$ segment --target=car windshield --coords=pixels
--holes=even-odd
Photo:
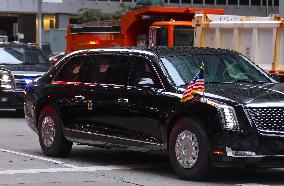
[[[252,83],[255,82],[259,83],[266,82],[271,82],[266,73],[262,71],[257,69],[247,58],[241,55],[235,54],[222,54],[192,55],[172,56],[162,57],[161,60],[168,74],[176,86],[180,86],[187,85],[199,71],[200,67],[203,63],[205,67],[204,74],[205,83],[209,84],[212,83],[227,83],[248,82]]]
[[[0,47],[0,65],[4,65],[2,64],[9,65],[15,65],[19,64],[34,65],[42,64],[45,65],[49,64],[49,61],[39,49],[32,47],[14,47],[9,46],[5,47]]]

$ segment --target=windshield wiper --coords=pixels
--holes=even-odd
[[[214,82],[216,81],[213,81],[209,82],[205,82],[205,84],[230,84],[235,83],[230,81],[229,83],[229,81],[227,82],[216,82],[218,81]]]
[[[269,83],[265,81],[255,81],[241,80],[235,80],[232,82],[237,83]]]
[[[242,83],[269,83],[265,81],[255,81],[241,80],[232,80],[234,81],[220,82],[213,82],[215,81],[209,82],[205,82],[205,84],[227,84]]]

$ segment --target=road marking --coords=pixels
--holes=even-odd
[[[118,166],[93,166],[91,167],[81,167],[63,168],[57,168],[39,169],[32,169],[14,170],[6,170],[0,171],[0,175],[7,175],[24,174],[32,174],[45,173],[49,173],[68,172],[86,172],[105,171],[122,169],[131,169],[129,168]]]
[[[56,160],[52,159],[39,156],[31,155],[19,152],[9,150],[5,149],[0,149],[0,152],[4,152],[17,155],[22,156],[23,156],[36,159],[47,162],[49,162],[61,165],[67,167],[74,168],[79,167],[74,165],[69,164]]]
[[[253,183],[245,183],[243,184],[235,184],[238,186],[270,186],[268,185],[261,184]]]

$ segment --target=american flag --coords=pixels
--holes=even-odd
[[[196,92],[203,92],[205,91],[204,82],[204,66],[203,64],[200,68],[200,70],[194,77],[191,81],[190,83],[184,92],[180,101],[183,102],[185,102],[191,100]]]

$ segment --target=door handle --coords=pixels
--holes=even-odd
[[[79,100],[84,100],[86,98],[84,96],[80,95],[74,97],[76,98],[74,99]]]
[[[117,101],[117,103],[128,103],[130,101],[128,99],[124,98],[118,98]]]

